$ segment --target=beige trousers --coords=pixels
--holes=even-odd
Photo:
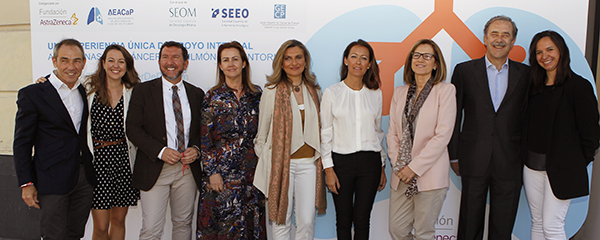
[[[435,225],[446,195],[447,189],[445,188],[421,192],[409,199],[404,194],[408,186],[406,183],[400,182],[397,190],[391,189],[390,198],[389,225],[389,230],[393,240],[430,240],[434,239],[435,233]]]
[[[142,226],[139,239],[144,240],[157,239],[161,239],[163,234],[167,206],[170,201],[171,219],[173,227],[172,232],[172,240],[190,240],[192,236],[192,222],[195,199],[197,188],[192,172],[188,167],[183,170],[183,165],[179,162],[171,166],[165,163],[156,184],[148,191],[140,191],[141,198],[142,220]]]

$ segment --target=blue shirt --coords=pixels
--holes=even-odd
[[[508,57],[503,65],[501,69],[498,71],[495,65],[492,64],[488,59],[486,54],[485,58],[487,77],[488,75],[488,83],[491,97],[494,108],[496,113],[500,105],[506,92],[508,85]]]

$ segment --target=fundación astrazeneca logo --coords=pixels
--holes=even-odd
[[[103,25],[103,19],[99,9],[96,7],[92,7],[90,10],[89,15],[88,13],[87,25],[89,25],[94,22],[98,22],[99,24]]]
[[[274,18],[277,19],[285,19],[286,17],[286,5],[284,4],[275,4],[274,7]]]

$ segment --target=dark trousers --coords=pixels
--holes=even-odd
[[[333,168],[340,182],[340,187],[337,195],[332,193],[336,212],[337,240],[352,240],[351,229],[354,222],[354,240],[369,239],[370,218],[371,212],[381,177],[381,156],[379,152],[372,152],[362,151],[346,155],[334,153],[332,155],[334,166]]]
[[[44,240],[48,239],[52,240],[75,239],[83,238],[85,230],[85,226],[89,216],[93,198],[93,186],[89,184],[86,178],[83,163],[80,168],[78,182],[73,190],[67,194],[61,195],[39,195],[38,197],[40,208],[40,224],[41,236]]]
[[[483,239],[485,217],[486,201],[489,188],[490,203],[490,207],[488,227],[488,240],[508,240],[512,239],[512,233],[517,211],[522,183],[522,179],[503,179],[499,177],[503,174],[494,170],[492,162],[485,175],[480,177],[466,176],[461,176],[462,186],[458,234],[458,240],[479,240]]]

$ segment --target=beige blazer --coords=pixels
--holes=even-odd
[[[93,93],[88,95],[87,99],[88,101],[88,109],[90,113],[90,117],[88,117],[87,126],[88,131],[87,132],[87,141],[88,147],[93,156],[93,152],[94,154],[93,143],[91,133],[91,109],[95,94]],[[127,118],[127,114],[129,106],[129,103],[133,89],[134,88],[127,88],[123,85],[123,99],[124,107],[123,112],[124,110],[123,121],[124,130],[126,133],[126,125],[125,123]],[[133,171],[135,160],[137,148],[132,144],[126,136],[131,170]]]
[[[421,108],[414,125],[415,131],[412,152],[412,161],[407,166],[418,175],[417,184],[419,191],[425,191],[449,187],[449,156],[447,147],[453,132],[456,116],[456,91],[454,85],[447,83],[437,83],[432,89],[428,97]],[[397,160],[399,152],[400,139],[402,135],[402,122],[408,89],[408,85],[395,88],[390,109],[390,123],[387,136],[388,152],[392,166],[393,167]],[[400,180],[397,175],[392,174],[390,184],[393,189],[397,190]]]
[[[258,133],[254,140],[255,147],[255,152],[259,159],[256,170],[253,184],[268,197],[268,193],[271,170],[272,138],[272,123],[275,99],[276,91],[276,87],[271,88],[266,87],[262,94],[259,107],[259,114]],[[305,110],[305,123],[304,134],[293,134],[291,142],[291,154],[295,153],[305,143],[315,149],[315,154],[312,160],[316,161],[321,156],[320,151],[319,117],[317,113],[316,106],[311,97],[306,87],[302,84]],[[296,99],[292,93],[290,99],[293,117],[293,124],[292,128],[294,133],[302,133],[302,127],[301,114]],[[321,96],[321,91],[317,90],[319,100]]]

